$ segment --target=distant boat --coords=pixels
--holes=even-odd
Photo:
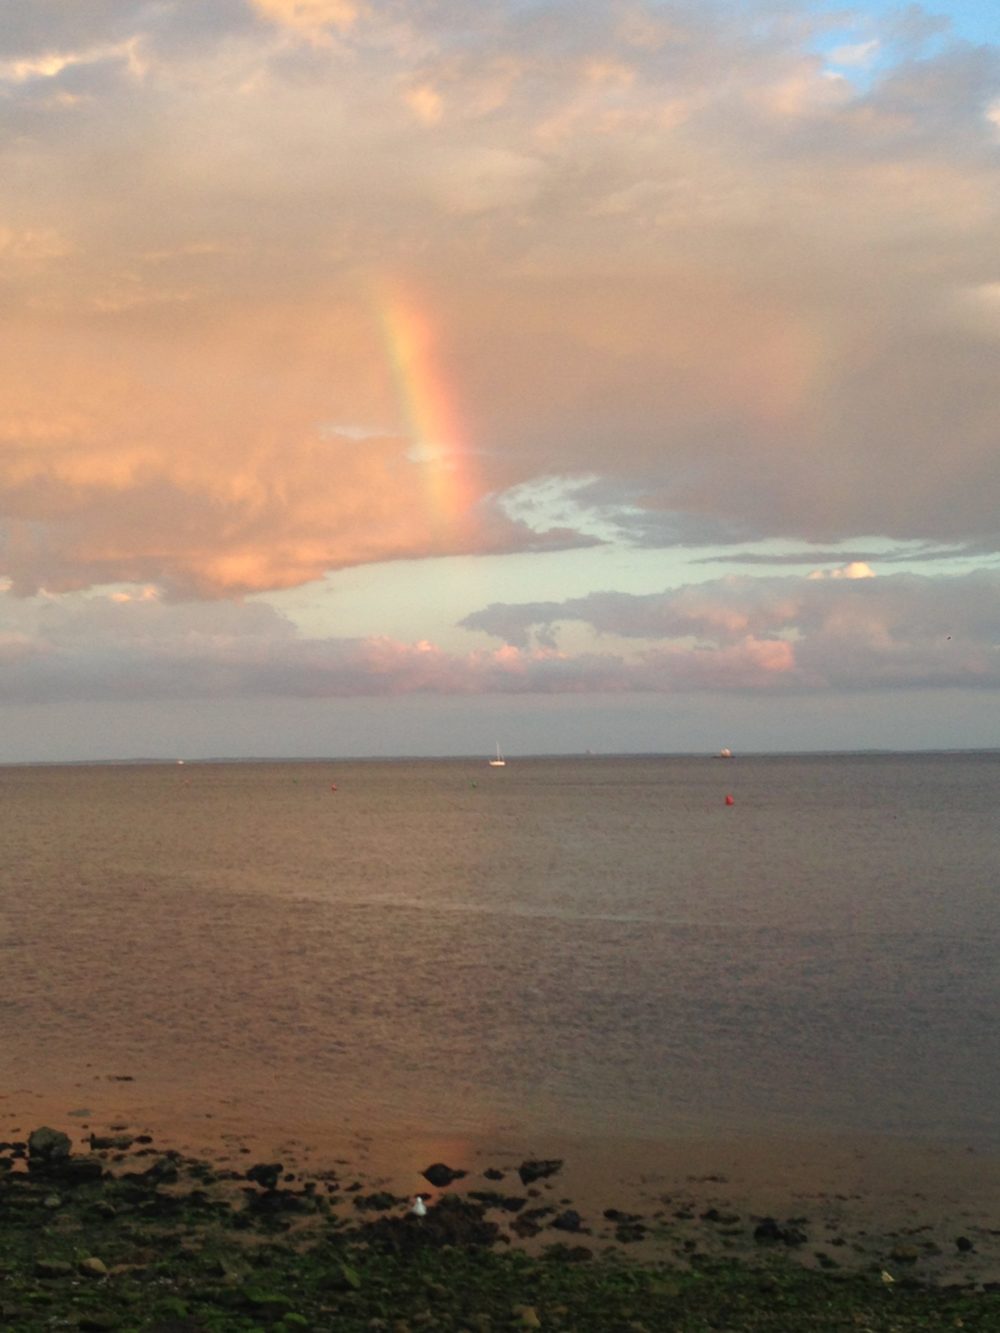
[[[728,759],[733,757],[731,749],[725,747],[720,750],[719,757],[721,758]]]
[[[497,742],[496,752],[496,756],[488,761],[490,766],[495,767],[502,767],[506,765],[506,761],[503,756],[500,747],[499,742]]]

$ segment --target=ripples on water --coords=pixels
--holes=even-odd
[[[0,769],[0,823],[7,866],[0,889],[0,1073],[6,1086],[60,1084],[126,1070],[155,1096],[197,1104],[199,1098],[289,1120],[327,1116],[376,1129],[606,1133],[655,1138],[688,1131],[831,1130],[889,1131],[1000,1146],[995,1122],[1000,1056],[997,1021],[1000,755],[733,759],[600,759],[512,761],[504,771],[465,761]]]

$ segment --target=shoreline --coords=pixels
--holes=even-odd
[[[185,1154],[136,1124],[77,1117],[69,1131],[35,1125],[19,1139],[0,1139],[0,1325],[24,1333],[63,1327],[87,1333],[250,1333],[255,1330],[354,1329],[375,1333],[498,1333],[501,1329],[645,1333],[668,1327],[680,1333],[726,1328],[732,1333],[780,1333],[804,1327],[821,1332],[1000,1328],[1000,1282],[985,1275],[995,1267],[1000,1232],[986,1216],[948,1241],[926,1218],[929,1201],[921,1191],[909,1198],[910,1224],[888,1232],[848,1225],[852,1207],[871,1210],[872,1198],[844,1191],[787,1195],[788,1180],[774,1180],[769,1160],[755,1159],[775,1194],[799,1205],[795,1212],[745,1212],[733,1202],[760,1183],[704,1168],[732,1162],[709,1144],[669,1163],[646,1150],[627,1162],[608,1144],[599,1161],[546,1158],[481,1145],[466,1157],[428,1161],[399,1181],[378,1175],[388,1158],[375,1139],[357,1138],[355,1155],[307,1165],[301,1140],[296,1158],[262,1159],[247,1142],[228,1137],[221,1155],[212,1159]],[[617,1188],[600,1209],[593,1192],[617,1178]],[[803,1186],[802,1165],[785,1144],[787,1163]],[[866,1178],[875,1159],[854,1155],[855,1170]]]
[[[216,1111],[177,1117],[143,1107],[139,1088],[129,1080],[102,1090],[100,1106],[74,1105],[58,1095],[0,1094],[0,1142],[25,1142],[30,1131],[45,1124],[69,1134],[74,1154],[87,1151],[91,1134],[144,1138],[161,1151],[206,1163],[213,1171],[244,1173],[249,1162],[281,1162],[284,1172],[304,1181],[332,1170],[350,1176],[364,1194],[386,1192],[403,1199],[423,1191],[433,1203],[445,1193],[517,1188],[517,1166],[526,1159],[560,1160],[559,1175],[537,1186],[541,1203],[561,1199],[582,1217],[579,1238],[598,1251],[622,1246],[606,1210],[635,1218],[640,1226],[624,1247],[636,1260],[683,1262],[686,1254],[754,1259],[762,1252],[753,1231],[767,1217],[802,1234],[802,1240],[786,1247],[790,1259],[804,1268],[856,1272],[888,1270],[932,1286],[1000,1287],[1000,1155],[947,1144],[858,1135],[687,1137],[656,1141],[540,1135],[519,1139],[500,1131],[471,1138],[411,1130],[366,1131],[306,1123],[287,1128]],[[545,1224],[534,1238],[510,1232],[509,1219],[493,1211],[510,1243],[534,1253],[557,1237]],[[465,1173],[448,1191],[432,1188],[421,1172],[436,1161]],[[485,1173],[503,1173],[505,1183],[494,1187]],[[108,1165],[113,1170],[129,1169],[127,1156]]]

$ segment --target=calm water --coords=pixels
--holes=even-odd
[[[60,1090],[127,1072],[151,1105],[227,1107],[237,1115],[438,1133],[608,1133],[656,1139],[684,1132],[881,1131],[1000,1147],[1000,1025],[997,1021],[1000,884],[1000,755],[511,761],[504,771],[468,761],[0,769],[3,866],[0,895],[0,1087]]]

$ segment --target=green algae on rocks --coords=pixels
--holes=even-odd
[[[150,1147],[118,1161],[101,1151],[74,1158],[56,1130],[13,1146],[0,1177],[0,1327],[22,1333],[56,1329],[147,1331],[151,1333],[248,1333],[252,1330],[365,1330],[369,1333],[418,1333],[440,1329],[476,1333],[534,1329],[608,1333],[708,1332],[757,1333],[935,1330],[1000,1330],[1000,1293],[962,1288],[934,1289],[886,1272],[812,1272],[790,1261],[786,1249],[764,1249],[756,1260],[691,1255],[682,1268],[674,1261],[635,1261],[614,1247],[598,1252],[577,1233],[531,1255],[516,1247],[489,1214],[494,1200],[450,1194],[416,1216],[390,1194],[340,1216],[336,1180],[323,1176],[285,1187],[280,1171],[231,1171]]]

